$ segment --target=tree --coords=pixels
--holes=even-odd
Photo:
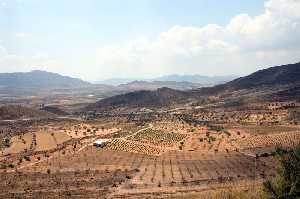
[[[265,199],[300,199],[300,144],[295,150],[289,153],[282,149],[278,149],[276,150],[276,154],[278,157],[281,164],[281,168],[279,169],[278,176],[275,180],[271,181],[266,181],[264,184]]]

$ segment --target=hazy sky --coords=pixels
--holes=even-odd
[[[88,80],[99,80],[114,77],[153,77],[168,74],[175,74],[227,75],[231,74],[244,75],[265,67],[300,61],[300,0],[133,0],[0,0],[0,72],[29,71],[35,69],[40,69],[70,75]]]

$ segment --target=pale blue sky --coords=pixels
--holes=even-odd
[[[175,60],[171,57],[178,57],[178,54],[164,54],[154,55],[153,49],[149,51],[148,46],[154,45],[158,48],[170,48],[173,44],[171,33],[175,32],[174,41],[183,40],[184,45],[190,46],[188,28],[202,29],[209,24],[216,24],[225,29],[235,17],[245,13],[255,21],[255,16],[262,16],[266,11],[266,1],[262,0],[104,0],[0,0],[0,72],[25,71],[38,68],[55,72],[72,75],[91,80],[122,76],[126,77],[135,76],[155,76],[172,73],[207,73],[207,75],[236,74],[242,74],[256,70],[263,62],[255,64],[251,63],[245,63],[246,69],[236,70],[227,70],[226,67],[244,62],[236,61],[235,63],[225,62],[224,69],[217,71],[215,67],[210,70],[204,65],[209,65],[207,61],[195,60],[195,55],[200,57],[204,54],[190,55],[179,60]],[[232,44],[233,49],[236,44],[233,37],[221,36],[215,35],[209,38],[212,42],[217,41],[219,46],[221,40],[222,46]],[[168,46],[159,44],[163,33],[168,33]],[[210,32],[196,36],[196,47],[202,47],[197,38],[205,38]],[[279,1],[289,4],[294,0],[268,0],[276,6]],[[148,59],[157,59],[161,61],[149,64],[145,63]],[[213,34],[223,34],[213,30]],[[152,72],[149,68],[156,65]],[[182,28],[173,30],[175,26]],[[134,48],[134,54],[132,54],[132,44]],[[118,57],[110,57],[114,53]],[[213,67],[220,63],[213,63]],[[142,50],[137,53],[137,48]],[[189,66],[185,66],[185,60]],[[295,21],[299,20],[297,15]]]
[[[24,53],[31,51],[44,50],[59,51],[64,50],[68,51],[72,48],[81,48],[126,41],[137,37],[144,36],[152,37],[176,25],[185,26],[204,26],[208,24],[216,24],[225,25],[234,16],[238,13],[247,13],[253,16],[262,12],[263,8],[263,0],[247,0],[240,4],[241,0],[177,0],[8,0],[3,0],[0,2],[6,2],[6,6],[2,7],[0,14],[1,32],[2,42],[12,52],[22,51]],[[19,41],[14,38],[14,33],[20,32],[35,35],[34,42],[32,38],[24,41]],[[57,49],[58,42],[62,44],[61,48]]]

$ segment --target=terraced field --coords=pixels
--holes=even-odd
[[[240,149],[262,148],[267,147],[274,147],[293,148],[298,145],[300,144],[300,131],[296,131],[298,132],[288,132],[275,134],[265,135],[252,136],[246,139],[242,140],[238,143],[237,144]]]
[[[172,133],[167,133],[162,131],[158,131],[151,129],[146,129],[146,130],[139,132],[136,134],[127,138],[129,140],[137,141],[142,143],[151,144],[158,146],[167,147],[171,147],[178,144],[181,141],[188,136],[186,134]]]
[[[79,124],[67,128],[63,127],[39,128],[42,130],[19,137],[14,137],[10,150],[17,152],[10,159],[5,156],[1,156],[3,174],[11,172],[16,175],[4,175],[5,181],[11,185],[0,183],[4,189],[9,190],[8,195],[4,192],[0,197],[21,197],[27,194],[20,188],[22,183],[35,195],[41,192],[52,197],[68,198],[74,189],[75,198],[87,194],[86,198],[102,197],[107,198],[123,198],[127,194],[157,191],[176,192],[180,190],[197,189],[205,187],[213,187],[223,184],[245,181],[263,180],[275,176],[278,163],[273,156],[255,156],[252,152],[257,148],[264,149],[270,147],[282,146],[291,148],[300,143],[300,131],[293,131],[282,133],[271,133],[264,135],[253,135],[237,128],[228,129],[220,123],[217,127],[183,124],[166,127],[162,123],[146,125],[140,126],[134,131],[130,131],[113,126],[111,129],[103,129],[89,125]],[[111,138],[106,140],[106,145],[102,148],[93,146],[93,142],[98,139],[107,138]],[[20,179],[20,183],[12,181],[19,175],[23,175]],[[27,148],[32,149],[29,153],[22,152]],[[249,153],[245,149],[251,149]],[[45,186],[49,183],[49,189]],[[13,186],[17,187],[15,192]]]
[[[54,138],[55,137],[50,134],[52,133],[42,132],[38,132],[34,134],[36,134],[36,140],[37,144],[36,151],[43,151],[47,150],[54,149],[57,147],[57,144]]]
[[[35,165],[35,172],[39,171],[45,174],[48,168],[52,172],[72,172],[90,170],[95,170],[111,172],[119,170],[126,171],[135,170],[136,172],[132,179],[125,184],[124,189],[138,188],[165,187],[185,187],[202,185],[206,185],[210,183],[225,182],[230,182],[238,180],[242,180],[253,179],[255,175],[258,178],[265,178],[274,175],[274,169],[277,163],[265,158],[261,160],[250,157],[237,152],[211,154],[195,152],[173,151],[167,152],[159,156],[152,156],[144,154],[95,148],[91,146],[75,154],[70,153],[65,155],[61,154],[56,154],[53,158]],[[26,168],[27,171],[33,169],[33,168]]]
[[[153,146],[148,145],[141,143],[130,141],[129,141],[122,139],[114,139],[110,142],[109,142],[105,148],[113,150],[120,151],[130,152],[143,154],[150,155],[159,155],[163,150],[163,149]]]
[[[128,179],[126,177],[132,176],[134,172],[130,171],[120,171],[108,172],[92,171],[87,171],[66,172],[60,173],[19,173],[17,176],[13,173],[1,173],[0,178],[0,185],[1,189],[0,198],[38,198],[53,199],[60,198],[64,199],[77,198],[85,198],[89,199],[100,198],[106,198],[110,192],[109,188],[122,183]]]
[[[33,134],[31,133],[26,133],[26,134],[18,136],[13,137],[11,140],[11,146],[4,151],[4,153],[8,154],[11,153],[18,153],[26,151],[24,150],[29,150],[31,147],[33,138]]]

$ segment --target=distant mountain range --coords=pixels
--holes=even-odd
[[[155,89],[166,87],[179,90],[186,90],[199,88],[204,86],[203,85],[198,83],[186,82],[167,81],[134,81],[126,84],[121,84],[115,87],[119,88],[117,89],[126,90],[134,90],[132,91],[141,90],[157,90]]]
[[[90,92],[97,95],[105,96],[109,96],[140,90],[157,90],[155,89],[166,87],[178,90],[185,90],[194,89],[205,86],[213,85],[231,79],[231,76],[217,77],[209,77],[196,75],[194,76],[188,76],[172,75],[154,79],[150,79],[146,81],[132,81],[129,79],[121,79],[109,80],[104,84],[98,84],[94,84],[75,78],[60,75],[60,74],[37,70],[29,72],[5,73],[0,73],[0,96],[25,96],[48,95],[55,92],[61,94],[74,93],[78,95],[81,93],[88,93]]]
[[[76,78],[72,78],[67,76],[63,76],[58,74],[44,71],[35,70],[35,71],[30,72],[4,73],[0,73],[0,87],[17,88],[40,88],[38,89],[45,88],[50,89],[57,88],[70,88],[87,87],[91,85],[89,82],[86,82]]]
[[[116,78],[99,81],[95,82],[95,83],[111,85],[117,86],[123,84],[128,84],[128,83],[137,81],[140,82],[188,82],[197,84],[201,84],[203,86],[210,86],[227,82],[237,78],[237,76],[212,76],[192,75],[180,75],[172,74],[174,75],[161,76],[163,77],[145,79],[141,78]]]
[[[289,99],[298,99],[300,92],[300,63],[286,65],[273,67],[258,71],[245,77],[238,78],[230,82],[212,87],[207,87],[186,91],[182,91],[165,88],[159,89],[155,91],[139,91],[106,98],[88,106],[85,110],[109,110],[122,107],[150,107],[148,108],[166,106],[184,102],[185,103],[189,102],[189,100],[198,100],[206,96],[213,96],[225,94],[228,96],[233,95],[233,93],[240,93],[239,96],[243,93],[250,94],[254,91],[262,94],[266,93],[271,96],[275,96],[279,97],[285,93],[289,93]]]
[[[190,82],[205,85],[214,85],[218,84],[225,83],[234,79],[238,77],[233,75],[229,76],[211,76],[193,75],[175,75],[177,74],[173,75],[164,76],[154,79],[154,81],[165,81],[184,82]]]
[[[182,76],[174,75],[158,78],[164,81],[135,81],[128,83],[115,86],[99,84],[93,84],[78,79],[47,72],[43,71],[34,71],[27,73],[6,73],[0,74],[0,96],[38,95],[42,92],[43,95],[52,95],[57,94],[65,96],[69,94],[75,98],[83,96],[92,95],[99,96],[96,98],[106,98],[94,104],[89,105],[86,110],[100,110],[111,109],[121,107],[160,107],[180,103],[196,101],[202,98],[210,96],[217,96],[226,97],[235,95],[235,99],[238,100],[242,93],[250,94],[254,92],[260,93],[261,96],[268,94],[269,97],[281,99],[285,98],[292,99],[300,96],[300,63],[286,65],[273,67],[263,70],[258,71],[250,75],[232,80],[226,83],[208,87],[203,85],[217,84],[217,82],[226,81],[226,77],[209,77],[194,75],[196,76]],[[39,91],[34,93],[35,89]]]

